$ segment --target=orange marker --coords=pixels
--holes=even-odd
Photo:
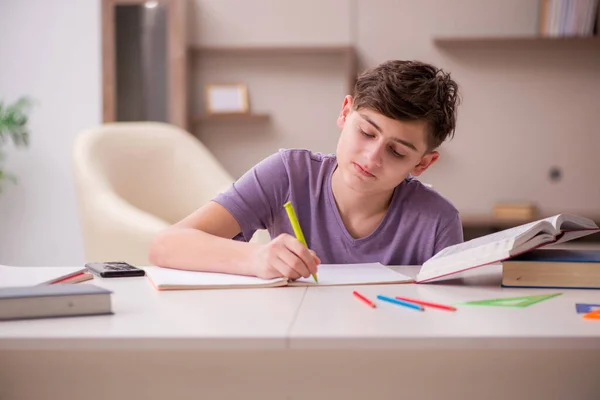
[[[372,308],[375,308],[376,306],[373,302],[368,299],[357,292],[353,290],[353,294],[362,301],[364,302]]]
[[[395,298],[399,300],[403,300],[409,302],[425,306],[442,309],[451,311],[455,311],[457,310],[455,307],[438,304],[434,303],[426,302],[418,300],[402,297],[396,296]]]

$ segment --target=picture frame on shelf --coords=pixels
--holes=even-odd
[[[237,115],[249,113],[249,106],[247,85],[243,83],[221,83],[217,84],[210,84],[206,85],[205,93],[206,105],[206,113],[209,115]]]

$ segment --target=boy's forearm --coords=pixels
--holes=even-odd
[[[181,269],[228,273],[246,275],[253,275],[251,266],[252,254],[257,245],[218,237],[193,228],[170,228],[156,236],[150,248],[150,262],[155,266]]]

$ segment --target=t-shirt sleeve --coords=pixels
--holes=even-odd
[[[281,209],[289,195],[289,179],[281,152],[278,152],[264,159],[243,175],[225,191],[216,196],[213,200],[227,209],[237,221],[241,228],[241,233],[233,239],[244,241],[249,241],[256,230],[268,228],[273,223],[275,211]]]
[[[460,217],[457,212],[454,217],[439,231],[436,236],[435,247],[435,254],[447,247],[455,244],[462,243],[464,239],[463,234],[462,223]]]

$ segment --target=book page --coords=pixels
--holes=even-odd
[[[547,245],[545,246],[548,246],[562,243],[566,242],[582,237],[593,234],[598,233],[598,231],[596,230],[579,230],[577,231],[569,231],[564,233],[559,239],[554,242]]]
[[[523,237],[525,233],[532,232],[532,237],[537,230],[532,230],[535,226],[540,224],[540,221],[535,221],[530,223],[511,228],[473,239],[456,245],[450,246],[440,251],[433,257],[430,259],[432,260],[459,253],[472,249],[492,245],[496,245],[499,243],[505,243],[507,247],[511,247],[517,239]]]
[[[287,279],[280,278],[265,280],[256,277],[230,274],[181,270],[151,266],[149,267],[143,267],[147,276],[157,289],[203,289],[226,288],[265,287],[278,286],[282,286],[287,283]]]
[[[318,267],[317,277],[318,283],[315,282],[312,277],[306,278],[301,278],[295,281],[289,282],[289,286],[327,286],[350,285],[375,284],[398,283],[414,282],[412,278],[397,272],[379,263],[364,263],[360,264],[323,264]]]
[[[553,217],[553,225],[559,230],[570,230],[593,229],[598,229],[597,224],[591,219],[576,215],[570,214],[560,214]]]
[[[29,286],[44,284],[48,283],[62,277],[76,273],[85,269],[81,267],[60,267],[18,266],[8,266],[0,265],[0,287]]]

